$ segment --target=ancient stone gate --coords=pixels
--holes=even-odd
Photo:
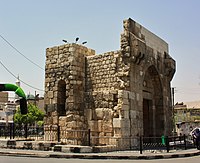
[[[59,126],[66,130],[85,130],[90,129],[93,136],[118,138],[121,140],[124,138],[132,138],[131,141],[122,141],[120,146],[133,146],[138,143],[138,136],[153,136],[170,135],[172,130],[172,116],[171,93],[170,83],[175,72],[175,62],[168,53],[168,44],[164,41],[131,19],[123,21],[124,32],[121,35],[121,46],[119,50],[96,55],[95,51],[84,46],[73,43],[54,47],[46,49],[45,91],[45,107],[47,115],[45,119],[45,126]],[[108,145],[110,141],[102,142],[100,140],[94,145]]]

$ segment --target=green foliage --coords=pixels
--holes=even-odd
[[[20,108],[18,108],[14,116],[14,122],[20,124],[24,123],[31,124],[40,123],[37,125],[41,125],[43,124],[42,121],[43,123],[44,114],[39,108],[32,104],[28,104],[28,114],[26,115],[22,115],[20,112]]]
[[[44,123],[44,121],[39,121],[38,120],[37,125],[41,127]]]

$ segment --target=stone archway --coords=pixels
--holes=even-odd
[[[58,83],[58,87],[57,91],[58,89],[57,101],[58,109],[57,107],[58,115],[61,116],[66,115],[66,105],[65,107],[66,101],[66,84],[64,80],[60,80]]]
[[[155,66],[150,66],[146,71],[143,83],[143,132],[144,136],[161,136],[164,132],[164,115],[163,98],[163,94],[162,85],[159,74],[156,69]]]

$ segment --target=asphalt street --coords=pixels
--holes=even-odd
[[[4,156],[0,156],[0,163],[94,163],[92,162],[99,163],[106,163],[104,162],[113,163],[129,163],[127,162],[136,163],[157,163],[162,161],[162,163],[199,163],[200,157],[200,156],[191,157],[179,158],[167,159],[149,160],[108,160],[110,159],[104,160],[86,159],[69,159],[51,158],[38,158],[20,157]]]

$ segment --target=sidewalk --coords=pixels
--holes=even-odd
[[[168,153],[164,152],[160,153],[159,151],[149,152],[145,152],[144,150],[143,154],[140,154],[139,151],[119,151],[115,152],[99,153],[68,153],[49,151],[30,150],[10,149],[0,148],[0,156],[10,156],[25,157],[29,157],[48,158],[66,158],[66,159],[70,158],[89,159],[128,159],[132,160],[139,159],[166,159],[171,158],[190,157],[200,155],[200,150],[195,149],[183,150],[177,150],[171,151]]]

